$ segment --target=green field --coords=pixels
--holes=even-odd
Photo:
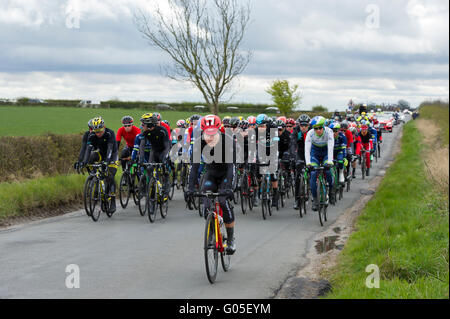
[[[32,107],[0,106],[0,136],[24,136],[39,135],[48,132],[59,134],[65,134],[78,133],[86,130],[88,120],[96,116],[101,116],[105,119],[106,126],[116,131],[121,125],[121,118],[125,115],[132,115],[136,122],[145,112],[153,112],[156,110],[146,110],[104,109],[93,109],[62,107]],[[173,128],[177,120],[181,119],[185,119],[195,113],[192,112],[167,111],[156,111],[162,114],[162,118],[168,120]],[[238,115],[246,117],[250,115],[246,113],[232,114],[234,113],[225,113],[230,116]],[[203,115],[205,115],[209,113],[197,113]]]
[[[386,299],[409,298],[449,298],[449,229],[448,198],[443,198],[432,183],[427,177],[422,157],[424,145],[415,121],[411,121],[404,126],[401,151],[388,170],[375,195],[367,205],[356,223],[357,231],[352,234],[338,260],[338,266],[328,273],[333,289],[327,298],[349,299],[362,298],[367,299],[377,298]],[[372,263],[379,267],[380,287],[369,289],[366,285],[366,279],[369,275],[365,268]]]

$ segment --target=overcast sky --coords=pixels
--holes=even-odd
[[[231,102],[271,103],[270,96],[264,91],[274,79],[287,79],[293,84],[299,84],[302,97],[300,108],[309,109],[314,105],[320,104],[332,109],[344,109],[350,97],[356,102],[395,102],[404,98],[414,107],[425,99],[449,99],[449,5],[447,0],[399,0],[391,1],[331,0],[315,1],[281,0],[252,0],[251,20],[241,49],[253,51],[253,59],[233,86],[237,93]],[[152,0],[0,0],[0,98],[16,98],[22,96],[41,98],[87,99],[100,100],[115,98],[123,100],[141,100],[175,102],[188,101],[203,101],[199,92],[188,84],[172,81],[161,75],[160,66],[169,61],[167,56],[147,44],[135,27],[132,17],[135,9],[152,10]]]

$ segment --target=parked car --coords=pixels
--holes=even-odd
[[[266,110],[269,111],[276,111],[277,114],[281,112],[279,111],[278,107],[267,107]]]
[[[170,106],[166,104],[158,104],[154,107],[157,109],[164,110],[172,110],[174,109]]]
[[[228,109],[226,110],[238,110],[238,107],[231,106],[226,108]]]
[[[197,105],[193,107],[195,110],[201,110],[205,109],[205,106],[201,105]]]

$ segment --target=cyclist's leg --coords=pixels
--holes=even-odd
[[[220,196],[219,199],[220,206],[223,213],[223,217],[227,233],[227,253],[232,254],[236,251],[234,234],[235,218],[233,209],[226,197],[227,196]],[[218,191],[229,189],[231,189],[232,185],[232,181],[228,180],[225,173],[217,178],[218,184]]]
[[[108,179],[109,193],[111,197],[111,205],[110,209],[111,213],[115,212],[116,208],[115,198],[116,196],[116,185],[115,176],[117,172],[117,169],[119,165],[118,156],[117,152],[116,154],[113,154],[112,159],[113,162],[108,166]]]
[[[131,156],[132,150],[132,149],[127,146],[125,146],[121,152],[120,156],[120,160],[123,172],[125,169],[126,161],[122,159],[124,158],[127,158]]]

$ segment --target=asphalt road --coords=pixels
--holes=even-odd
[[[361,196],[360,191],[368,188],[368,182],[378,174],[383,174],[392,149],[392,144],[401,129],[401,125],[394,127],[394,132],[383,134],[382,156],[371,170],[371,176],[363,181],[359,169],[350,192],[344,192],[344,199],[328,209],[328,221],[324,227],[320,226],[317,213],[310,210],[301,220],[297,211],[292,208],[292,197],[285,207],[263,221],[260,206],[243,216],[239,205],[235,207],[236,221],[235,231],[237,250],[232,259],[232,267],[227,273],[223,272],[220,266],[215,285],[207,281],[204,262],[203,243],[204,219],[199,217],[198,213],[187,210],[180,191],[176,191],[174,200],[170,202],[168,217],[163,220],[158,214],[156,222],[150,225],[147,217],[141,217],[136,206],[130,203],[126,210],[119,209],[111,219],[102,213],[99,221],[95,223],[82,210],[56,217],[0,230],[0,298],[229,298],[271,298],[288,276],[295,274],[299,267],[306,263],[305,253],[312,243],[311,238],[328,227]],[[74,277],[74,271],[65,267],[76,264],[79,270],[79,288],[67,288],[65,279]]]

